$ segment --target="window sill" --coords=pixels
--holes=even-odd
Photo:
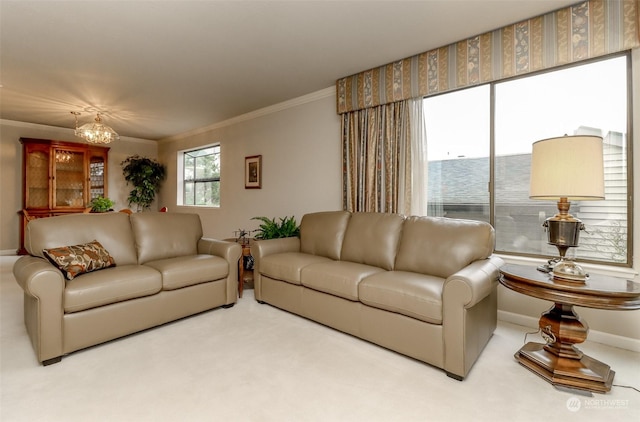
[[[183,209],[202,210],[218,210],[222,207],[218,206],[209,206],[189,205],[177,205],[178,208]]]

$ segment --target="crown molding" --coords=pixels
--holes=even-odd
[[[207,132],[224,127],[233,125],[292,108],[336,95],[336,90],[335,85],[303,96],[302,96],[266,107],[250,112],[207,126],[162,139],[158,142],[170,142],[179,140]]]
[[[136,142],[154,144],[176,141],[224,127],[233,125],[299,106],[336,95],[336,90],[335,85],[303,96],[302,96],[266,107],[250,112],[207,126],[162,139],[158,141],[121,136],[120,139],[129,142]],[[32,129],[61,131],[73,134],[74,129],[10,120],[0,119],[0,125],[4,125]]]
[[[33,123],[3,119],[0,119],[0,125],[3,125],[28,129],[58,131],[58,132],[69,133],[69,136],[75,136],[75,129],[55,126],[45,125]],[[137,143],[145,143],[151,145],[157,145],[157,141],[140,138],[130,137],[124,136],[120,136],[120,141],[132,142]]]

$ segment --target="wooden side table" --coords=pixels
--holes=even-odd
[[[245,278],[244,257],[251,256],[250,242],[245,244],[241,244],[242,248],[242,255],[239,261],[239,268],[238,275],[239,273],[238,286],[238,290],[239,298],[242,298],[244,286]]]
[[[610,391],[615,373],[609,366],[582,353],[575,345],[586,341],[589,326],[578,316],[572,307],[581,306],[598,309],[621,310],[629,310],[640,309],[640,283],[628,280],[597,275],[591,275],[585,283],[554,280],[551,275],[539,271],[534,267],[515,265],[506,265],[501,268],[500,283],[511,290],[530,296],[555,302],[553,306],[540,317],[539,325],[547,344],[530,342],[523,346],[515,355],[519,363],[551,383],[557,385],[602,393]]]

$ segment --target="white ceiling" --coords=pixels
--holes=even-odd
[[[476,35],[515,22],[573,4],[576,0],[541,0],[313,1],[176,1],[112,0],[108,1],[0,0],[0,118],[10,120],[71,128],[75,125],[70,111],[82,111],[81,124],[92,120],[96,110],[103,112],[105,122],[123,136],[155,140],[191,131],[268,106],[333,86],[337,79]]]

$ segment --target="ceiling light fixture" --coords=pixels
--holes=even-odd
[[[89,143],[96,144],[106,144],[119,139],[119,135],[110,127],[101,123],[100,113],[96,114],[95,122],[87,123],[79,127],[78,126],[78,117],[81,113],[72,111],[71,113],[75,116],[76,125],[75,130],[75,135],[85,140]]]

